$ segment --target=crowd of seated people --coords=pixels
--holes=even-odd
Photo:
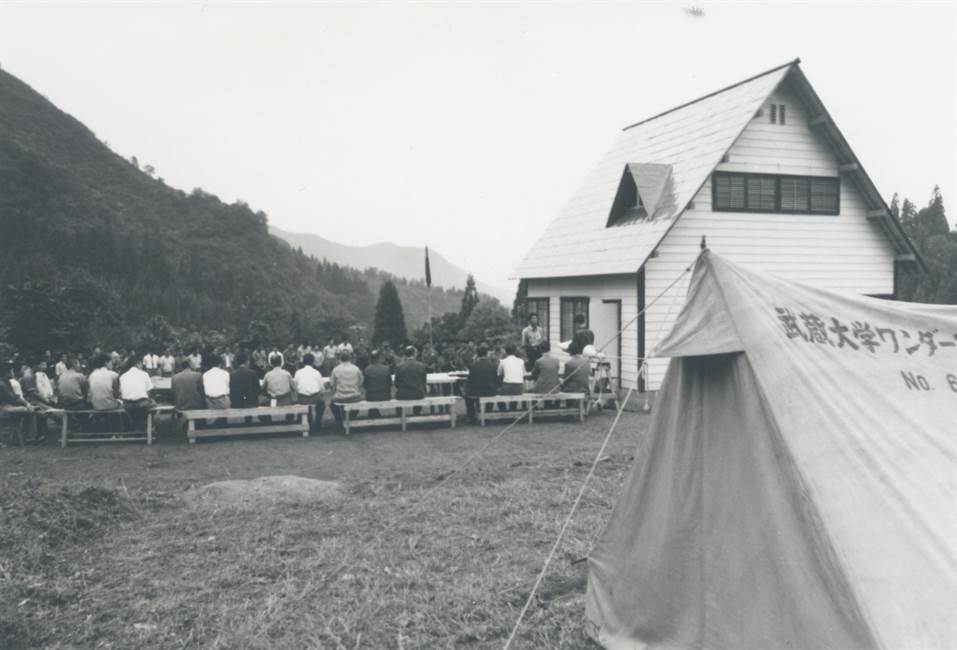
[[[534,383],[529,392],[542,395],[553,393],[583,393],[588,399],[592,374],[592,361],[598,354],[593,345],[594,335],[587,329],[581,328],[568,343],[562,346],[570,356],[564,361],[564,374],[560,359],[553,353],[547,339],[535,340],[535,360],[531,367],[530,377]],[[465,389],[467,416],[469,423],[477,423],[479,398],[500,395],[521,395],[526,393],[526,371],[528,359],[519,357],[517,345],[506,344],[503,357],[496,359],[489,358],[489,348],[484,344],[477,347],[475,361],[469,366],[467,384]],[[518,405],[514,403],[507,407],[504,403],[499,405],[500,410],[518,410]],[[557,406],[557,400],[545,402],[546,408]]]
[[[324,345],[257,346],[249,350],[187,348],[176,354],[170,349],[140,353],[122,350],[107,352],[98,347],[88,354],[43,355],[26,363],[3,363],[0,368],[0,411],[25,414],[24,427],[39,440],[62,418],[61,411],[124,411],[123,426],[142,427],[154,401],[157,378],[167,378],[173,406],[178,410],[245,408],[299,404],[310,406],[310,429],[318,432],[328,398],[337,424],[341,429],[344,405],[358,401],[418,400],[428,395],[427,378],[429,373],[468,369],[468,381],[464,390],[470,421],[475,419],[474,398],[502,394],[524,394],[527,371],[535,382],[533,393],[548,393],[561,384],[564,392],[587,392],[590,373],[588,356],[594,351],[594,336],[582,327],[565,346],[572,357],[565,362],[565,378],[559,377],[560,361],[550,352],[551,348],[534,321],[523,333],[521,347],[510,344],[493,347],[487,343],[463,342],[426,346],[420,351],[411,345],[394,348],[387,343],[373,350],[360,338],[354,346],[348,341],[331,339]]]

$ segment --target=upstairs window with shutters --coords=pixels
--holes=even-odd
[[[776,104],[772,103],[769,110],[770,122],[772,124],[778,124],[782,125],[786,124],[786,105],[782,104]]]
[[[840,178],[723,172],[715,172],[712,178],[712,205],[714,211],[777,213],[835,215],[839,214]]]

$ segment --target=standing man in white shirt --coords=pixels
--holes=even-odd
[[[202,379],[207,408],[212,409],[227,409],[231,408],[230,395],[230,374],[223,367],[224,362],[221,354],[212,359],[213,364],[203,375]]]
[[[155,353],[147,352],[142,361],[143,368],[150,377],[154,376],[158,374],[159,364],[159,357]]]
[[[159,367],[161,376],[166,377],[172,377],[176,361],[175,358],[170,350],[166,350],[165,354],[160,357],[159,362]]]
[[[134,427],[138,428],[145,424],[148,412],[153,403],[149,396],[149,392],[154,388],[149,376],[142,368],[143,364],[142,360],[134,358],[129,361],[127,370],[119,378],[120,397]]]
[[[536,313],[532,313],[529,317],[528,322],[528,326],[523,329],[521,333],[521,342],[526,354],[526,369],[531,370],[537,360],[545,351],[543,348],[546,340],[545,331],[539,326],[539,318]]]
[[[293,383],[296,403],[310,406],[309,417],[310,432],[315,433],[319,431],[325,408],[325,403],[322,393],[324,385],[324,380],[321,374],[314,366],[315,358],[311,352],[306,352],[301,359],[302,366],[298,369],[293,378]]]

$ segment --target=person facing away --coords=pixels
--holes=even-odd
[[[315,399],[320,395],[323,387],[323,378],[321,372],[314,367],[315,358],[312,352],[305,352],[301,359],[301,366],[296,372],[294,376],[294,383],[295,391],[299,399],[308,398],[312,400],[304,402],[300,401],[299,403],[315,403]]]
[[[296,372],[293,379],[294,388],[296,396],[296,403],[312,406],[308,415],[311,433],[318,431],[325,408],[325,403],[322,392],[324,382],[321,373],[315,367],[315,355],[310,351],[306,351],[301,358],[302,365]]]
[[[339,362],[331,372],[331,387],[333,392],[332,403],[333,414],[337,424],[337,428],[342,432],[345,409],[343,405],[363,400],[361,391],[364,379],[362,371],[352,363],[352,354],[347,351],[340,351],[339,356]]]
[[[149,375],[143,368],[143,361],[138,358],[132,358],[128,361],[126,370],[119,378],[120,396],[126,407],[142,407],[150,404],[149,392],[154,388]]]
[[[253,408],[258,406],[258,401],[261,390],[258,372],[249,366],[249,359],[245,352],[241,351],[236,355],[235,362],[236,366],[230,374],[230,400],[232,408]]]
[[[339,355],[339,363],[333,370],[331,376],[331,385],[334,401],[344,403],[361,401],[362,397],[361,389],[363,384],[363,373],[352,362],[352,354],[347,351],[341,351]]]
[[[517,349],[514,344],[510,343],[505,346],[505,357],[499,362],[497,373],[502,382],[499,393],[505,395],[521,395],[524,391],[525,362],[516,355]]]
[[[62,408],[69,410],[84,410],[90,408],[87,400],[88,390],[87,378],[80,371],[80,360],[74,357],[69,359],[66,363],[66,368],[59,376],[57,383],[57,389],[59,396],[59,402]]]
[[[392,379],[389,367],[382,362],[382,354],[377,350],[373,350],[369,355],[369,363],[364,371],[364,379],[363,383],[365,390],[365,397],[366,401],[387,401],[392,399]]]
[[[114,410],[122,407],[122,403],[119,398],[119,375],[110,368],[112,361],[111,356],[102,355],[94,361],[95,368],[88,377],[89,399],[93,410]]]
[[[466,401],[467,417],[470,422],[475,423],[478,403],[478,398],[494,396],[498,388],[498,365],[495,361],[488,358],[489,348],[483,343],[477,349],[475,353],[476,358],[468,368],[468,378],[466,388]]]
[[[416,400],[423,399],[427,393],[427,367],[415,358],[416,350],[412,345],[405,347],[404,357],[397,365],[395,372],[396,399],[403,400]]]
[[[134,356],[127,360],[127,370],[119,377],[120,393],[123,404],[135,428],[139,428],[145,425],[148,415],[148,411],[153,404],[148,392],[154,387],[149,375],[143,368],[143,360]]]
[[[177,411],[205,409],[205,401],[202,384],[202,375],[192,367],[191,360],[187,357],[180,361],[180,370],[171,378],[171,389],[173,394],[174,404]]]
[[[282,367],[284,360],[282,354],[272,354],[269,359],[271,368],[266,374],[263,379],[263,389],[269,399],[274,400],[276,406],[287,406],[292,404],[294,397],[293,393],[294,389],[293,379],[290,373]]]
[[[565,362],[564,381],[562,385],[563,392],[572,393],[589,393],[589,385],[591,374],[591,365],[588,359],[583,356],[581,347],[577,343],[573,343],[568,352],[573,356]]]
[[[574,325],[573,328],[574,334],[573,338],[576,338],[582,342],[582,350],[587,345],[594,345],[595,341],[595,336],[592,330],[588,329],[586,322],[586,316],[583,314],[575,314],[573,321]]]
[[[498,363],[488,357],[489,349],[487,345],[481,344],[475,352],[475,359],[468,368],[467,393],[469,397],[483,397],[494,396],[497,392],[499,386]]]
[[[203,373],[202,382],[207,408],[212,409],[227,409],[231,408],[230,391],[230,374],[224,367],[224,361],[221,354],[209,354],[205,355],[209,360],[210,367]]]
[[[531,374],[534,381],[532,392],[539,394],[547,394],[553,391],[558,391],[561,384],[560,371],[560,362],[551,352],[547,347],[543,355],[536,360]]]

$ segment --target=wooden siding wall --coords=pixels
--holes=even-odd
[[[709,248],[716,253],[741,264],[791,279],[837,291],[861,294],[892,294],[894,287],[894,250],[879,224],[867,220],[867,207],[849,177],[841,178],[840,216],[713,212],[711,208],[711,184],[709,179],[694,198],[694,209],[686,211],[657,249],[659,255],[646,264],[646,295],[649,302],[665,288],[698,254],[702,235],[706,235]],[[812,131],[805,108],[784,88],[772,95],[764,107],[762,116],[754,118],[730,150],[728,162],[719,164],[718,171],[838,176],[838,163],[823,139]],[[686,276],[677,288],[647,311],[647,350],[651,353],[661,336],[668,332],[682,304],[690,275]],[[667,359],[655,359],[650,363],[649,389],[657,390],[667,365]],[[786,104],[786,125],[770,124],[769,107],[771,103]]]
[[[527,280],[527,294],[529,298],[544,297],[550,298],[549,309],[549,338],[553,352],[562,360],[568,356],[560,350],[560,297],[590,297],[590,311],[594,304],[604,299],[621,300],[621,318],[624,329],[622,335],[622,371],[621,386],[627,387],[633,384],[637,377],[637,321],[627,324],[634,319],[637,311],[637,274],[594,276],[561,278],[531,279]],[[605,350],[606,355],[612,356],[617,353],[617,347],[613,341]],[[601,348],[607,341],[595,341],[596,346]]]

